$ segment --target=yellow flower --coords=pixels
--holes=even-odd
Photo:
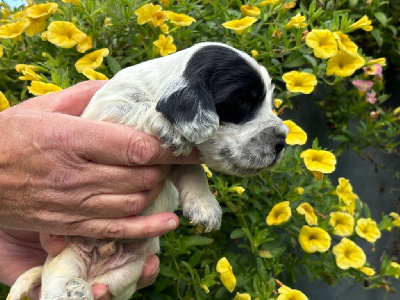
[[[24,64],[17,64],[15,67],[15,69],[17,72],[22,73],[24,70],[29,69],[34,70],[32,71],[36,71],[39,69],[36,66]]]
[[[50,15],[55,13],[58,8],[58,4],[54,3],[46,3],[42,4],[36,4],[31,6],[27,8],[26,13],[27,17],[34,19],[36,19],[40,18],[45,19],[49,18]]]
[[[336,54],[338,50],[337,47],[337,43],[333,35],[330,31],[325,29],[323,30],[314,29],[306,35],[306,43],[308,47],[312,48],[316,57],[324,59],[330,58]]]
[[[205,172],[207,177],[210,178],[212,177],[212,173],[208,167],[204,164],[202,164],[202,166]]]
[[[300,195],[302,195],[304,192],[304,188],[300,187],[297,187],[293,190]]]
[[[201,285],[201,286],[207,295],[209,292],[210,292],[208,286],[204,284]]]
[[[285,29],[289,29],[294,27],[297,28],[303,28],[307,26],[308,25],[304,22],[306,19],[306,17],[301,15],[300,12],[293,17],[291,19],[285,26]]]
[[[258,5],[262,7],[268,5],[274,5],[278,4],[283,0],[266,0],[262,2]]]
[[[79,6],[77,5],[81,5],[80,0],[61,0],[62,2],[67,3],[74,3],[72,4]]]
[[[282,77],[282,78],[286,83],[286,88],[291,92],[298,92],[306,94],[310,94],[314,89],[318,82],[317,83],[316,77],[312,74],[304,72],[293,71],[289,71],[291,72],[285,73]]]
[[[85,76],[90,80],[108,80],[108,78],[103,74],[94,70],[95,69],[89,68],[85,68],[82,70],[82,74]]]
[[[234,298],[234,300],[251,300],[251,296],[247,293],[240,293],[238,291]]]
[[[104,20],[104,26],[106,27],[110,27],[114,24],[111,22],[111,18],[110,17],[106,17]]]
[[[376,221],[375,221],[370,218],[360,218],[357,222],[355,229],[356,233],[362,238],[366,239],[368,242],[373,243],[378,239],[381,237],[381,233],[379,229],[378,228]]]
[[[296,2],[292,1],[292,2],[285,3],[283,4],[284,12],[295,7],[296,6]]]
[[[173,43],[173,39],[172,36],[168,35],[166,38],[164,35],[159,35],[159,39],[158,40],[153,42],[154,45],[159,49],[161,56],[165,56],[170,54],[176,52],[177,48],[176,47]]]
[[[47,40],[53,44],[59,47],[64,48],[70,48],[76,45],[84,40],[88,36],[78,29],[74,24],[70,22],[60,21],[54,21],[49,24],[46,34]]]
[[[86,36],[85,39],[84,39],[76,45],[78,52],[83,53],[92,48],[92,40],[90,36]]]
[[[335,169],[336,161],[336,157],[331,152],[323,150],[317,150],[310,149],[303,151],[299,156],[304,159],[304,162],[307,169],[311,171],[315,171],[323,173],[332,173]]]
[[[3,55],[3,47],[0,46],[0,57],[4,56]]]
[[[35,73],[35,71],[29,68],[24,69],[26,70],[22,70],[22,72],[23,76],[20,76],[19,79],[22,80],[36,81],[40,81],[41,80],[41,76]]]
[[[88,68],[95,69],[99,67],[102,63],[104,58],[105,57],[109,55],[109,51],[106,47],[101,49],[97,50],[86,55],[79,59],[75,64],[76,70],[80,73],[82,73],[83,69]]]
[[[282,285],[278,290],[279,295],[277,299],[275,300],[308,300],[307,296],[305,294],[298,290],[289,288],[288,286]]]
[[[372,276],[375,275],[375,270],[369,267],[361,267],[359,270],[368,276]]]
[[[393,276],[397,279],[400,278],[400,264],[399,264],[396,262],[391,262],[391,264],[390,264],[392,268],[394,268],[396,272]]]
[[[50,83],[46,83],[38,81],[32,81],[31,86],[29,86],[27,87],[30,93],[36,96],[52,93],[62,90],[62,88],[56,85]]]
[[[169,34],[169,28],[167,24],[162,24],[160,27],[162,33],[167,34]]]
[[[229,188],[230,193],[231,192],[235,192],[239,194],[241,194],[246,190],[241,186],[236,186]]]
[[[336,235],[344,237],[345,236],[349,236],[353,233],[354,227],[354,220],[353,216],[345,212],[331,212],[330,215],[329,223],[333,228],[333,233]]]
[[[226,288],[231,292],[235,289],[236,283],[236,279],[233,273],[232,268],[228,260],[224,257],[217,262],[216,269],[217,272],[220,273],[220,277],[221,281]]]
[[[160,11],[153,14],[151,21],[154,27],[158,27],[162,25],[167,18],[167,13],[162,11]]]
[[[258,59],[257,58],[259,54],[257,50],[251,50],[251,54],[254,59]]]
[[[288,221],[291,216],[292,215],[291,210],[289,203],[289,201],[284,201],[275,205],[274,206],[268,215],[266,219],[266,222],[268,226],[277,225],[279,225],[287,221]]]
[[[349,36],[339,31],[335,31],[337,32],[333,32],[334,38],[336,39],[338,46],[340,50],[346,52],[357,53],[358,47],[355,43],[350,40]]]
[[[258,17],[260,14],[260,9],[258,7],[247,5],[242,5],[240,9],[243,15],[248,16],[254,17]]]
[[[134,12],[138,17],[137,22],[140,25],[142,25],[150,21],[151,21],[152,18],[154,14],[162,10],[162,7],[159,5],[154,5],[151,3],[147,4],[146,4],[141,7]]]
[[[10,107],[10,104],[8,100],[2,92],[0,90],[0,111],[4,111],[6,109]]]
[[[161,2],[163,6],[168,7],[170,3],[170,0],[160,0],[160,2]]]
[[[400,227],[400,218],[399,214],[395,212],[392,212],[388,215],[393,218],[393,222],[392,220],[393,225],[398,226],[396,227]]]
[[[364,66],[365,60],[361,56],[356,53],[351,53],[342,51],[338,51],[336,55],[328,60],[327,64],[326,73],[327,76],[334,75],[341,77],[345,77],[353,75],[356,70]]]
[[[337,245],[332,248],[332,251],[335,256],[336,263],[338,267],[345,270],[349,268],[359,269],[365,264],[366,260],[366,256],[363,250],[357,245],[352,241],[344,237]]]
[[[22,34],[27,27],[28,27],[30,23],[28,19],[24,18],[20,20],[21,21],[0,26],[0,38],[15,38]]]
[[[307,134],[296,124],[292,121],[291,120],[287,120],[282,122],[289,128],[289,132],[286,137],[286,143],[289,145],[303,145],[306,143],[307,139]]]
[[[371,31],[373,28],[373,26],[371,26],[371,20],[367,17],[369,16],[364,15],[363,17],[356,22],[349,26],[350,29],[354,30],[358,29],[362,29],[366,31]]]
[[[253,17],[247,16],[245,18],[239,19],[229,21],[222,24],[225,28],[234,30],[236,34],[237,34],[241,35],[245,29],[249,27],[257,21],[257,19]]]
[[[353,194],[353,189],[348,179],[346,179],[342,177],[340,177],[338,181],[339,181],[339,185],[336,188],[336,193],[341,201],[342,201],[347,205],[349,205],[354,202],[358,197],[354,192]]]
[[[170,22],[177,26],[190,26],[193,22],[197,21],[195,19],[187,15],[183,14],[179,14],[171,12],[168,12],[167,16]]]
[[[31,37],[35,35],[44,31],[45,31],[47,25],[47,21],[45,19],[41,18],[33,19],[34,18],[29,18],[29,22],[30,22],[29,26],[25,29],[25,32],[27,36]]]
[[[296,210],[300,215],[304,215],[306,220],[307,224],[311,226],[316,225],[318,225],[318,222],[317,217],[314,212],[313,207],[308,203],[307,202],[300,204],[296,209]]]
[[[300,245],[305,252],[309,253],[320,252],[324,252],[328,250],[331,244],[331,238],[326,231],[319,227],[311,227],[307,225],[304,225],[301,230],[298,237]]]
[[[377,64],[381,66],[386,66],[386,58],[382,57],[382,58],[375,59],[368,61],[366,65],[368,66],[371,65]]]
[[[277,108],[278,108],[282,105],[283,101],[281,99],[276,98],[273,102],[274,102],[274,106]]]

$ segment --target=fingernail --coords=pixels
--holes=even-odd
[[[50,238],[56,240],[63,240],[66,238],[62,235],[56,235],[50,234]]]
[[[167,223],[167,228],[168,230],[172,230],[176,229],[177,225],[176,221],[174,219],[170,219]]]
[[[100,294],[96,296],[95,300],[105,300],[107,299],[106,295],[108,291],[107,290],[105,291]]]

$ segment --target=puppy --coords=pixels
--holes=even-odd
[[[198,148],[205,163],[214,170],[238,176],[249,176],[276,165],[282,157],[288,128],[273,114],[272,103],[273,86],[267,70],[246,54],[226,45],[218,43],[202,43],[168,56],[148,61],[122,70],[95,94],[82,115],[83,118],[125,124],[139,129],[160,139],[166,147],[171,147],[176,155],[189,154],[194,147]],[[21,275],[11,289],[8,300],[19,300],[31,289],[41,283],[41,299],[93,299],[91,286],[100,283],[108,286],[113,299],[126,300],[134,293],[146,258],[160,251],[158,238],[124,240],[96,239],[68,235],[68,247],[56,257],[49,255],[44,266],[34,268]],[[142,215],[174,210],[180,201],[185,216],[194,224],[202,224],[206,231],[219,229],[221,222],[221,207],[210,191],[204,171],[200,165],[174,166],[162,191],[155,201],[143,211]]]

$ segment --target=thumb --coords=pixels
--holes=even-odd
[[[107,81],[102,80],[88,80],[77,84],[61,91],[36,97],[30,99],[16,106],[27,109],[40,110],[42,111],[62,113],[74,116],[79,116],[88,104],[93,96]]]

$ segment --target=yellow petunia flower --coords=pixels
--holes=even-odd
[[[33,19],[45,19],[49,18],[51,14],[53,14],[57,11],[58,7],[58,4],[54,3],[45,3],[43,4],[36,4],[31,6],[27,8],[26,12],[26,16]]]
[[[184,14],[180,14],[172,12],[168,12],[167,16],[170,22],[174,24],[176,26],[190,26],[192,23],[196,21],[195,19],[189,16]]]
[[[396,227],[400,227],[400,216],[399,214],[395,212],[392,212],[388,215],[393,218],[393,222],[392,220],[393,225],[398,226]]]
[[[35,19],[33,19],[29,18],[30,24],[25,30],[25,34],[30,37],[34,37],[33,36],[46,30],[47,25],[47,21],[46,20],[41,18]]]
[[[335,169],[336,161],[336,157],[331,152],[323,150],[317,150],[309,149],[304,151],[300,155],[300,157],[303,158],[305,165],[308,170],[313,171],[320,172],[325,174],[328,173],[332,173]]]
[[[261,11],[260,10],[258,7],[247,5],[242,5],[240,9],[243,15],[253,17],[257,17],[259,16]]]
[[[296,2],[294,1],[290,2],[288,2],[283,4],[284,12],[295,7],[296,6]]]
[[[32,71],[37,71],[38,69],[38,67],[32,65],[22,64],[17,64],[15,67],[15,69],[17,72],[22,73],[24,70],[29,69],[34,70]]]
[[[290,120],[283,121],[283,122],[289,129],[289,133],[287,134],[285,142],[289,145],[303,145],[305,144],[307,140],[307,136],[306,132],[302,130],[299,126],[292,121]]]
[[[164,24],[164,23],[167,18],[167,13],[162,11],[160,11],[153,14],[151,21],[154,27],[159,27]]]
[[[277,299],[275,300],[308,300],[307,296],[305,294],[298,290],[289,288],[288,286],[282,285],[278,290],[279,295]]]
[[[391,262],[390,266],[395,269],[396,273],[393,275],[396,279],[400,278],[400,264],[399,264],[396,262]]]
[[[332,248],[332,251],[335,256],[335,260],[338,267],[345,270],[350,268],[359,269],[365,264],[366,260],[366,256],[363,250],[354,242],[344,237],[337,245]]]
[[[372,65],[377,64],[381,66],[386,66],[386,59],[385,57],[381,57],[383,58],[374,59],[367,62],[366,65],[368,66]]]
[[[341,77],[347,77],[353,75],[356,70],[361,68],[365,65],[365,60],[359,55],[355,53],[351,53],[342,51],[339,51],[336,55],[328,60],[327,65],[326,71],[326,75],[330,76],[334,74],[335,75]]]
[[[327,29],[321,30],[317,29],[313,29],[312,31],[308,33],[305,40],[308,47],[312,48],[316,57],[320,58],[325,59],[329,58],[333,56],[338,52],[337,43],[335,39],[333,34]]]
[[[50,83],[46,83],[38,81],[32,81],[31,86],[29,86],[27,87],[30,93],[36,96],[52,93],[62,90],[62,88],[54,84]]]
[[[329,223],[333,228],[333,233],[336,235],[344,237],[345,236],[351,236],[354,230],[354,220],[353,216],[348,213],[344,212],[331,212],[330,215]]]
[[[5,110],[6,109],[10,107],[10,104],[8,100],[2,92],[0,90],[0,112]]]
[[[70,48],[76,45],[84,40],[88,36],[77,28],[73,23],[64,21],[52,21],[48,27],[46,34],[47,41],[59,47],[64,48]]]
[[[208,167],[204,164],[202,164],[202,166],[205,172],[207,177],[210,178],[212,177],[212,173]]]
[[[168,35],[166,38],[164,35],[159,35],[159,39],[158,40],[153,42],[154,45],[159,49],[161,56],[165,56],[170,54],[176,52],[177,48],[176,47],[173,43],[173,39],[172,36]]]
[[[359,198],[358,197],[354,192],[353,194],[353,189],[348,179],[346,179],[342,177],[341,176],[338,180],[339,182],[338,186],[336,188],[336,193],[341,201],[343,201],[347,206],[356,201],[355,200]]]
[[[134,12],[137,17],[138,15],[137,23],[140,25],[142,25],[152,20],[153,15],[158,12],[162,10],[162,7],[159,5],[155,5],[151,3],[147,4],[146,4],[141,7]]]
[[[86,36],[83,40],[76,45],[77,52],[84,53],[88,50],[92,48],[92,40],[90,36]]]
[[[289,220],[292,214],[291,209],[289,203],[289,201],[284,201],[274,205],[274,206],[268,215],[266,219],[266,222],[268,226],[277,225],[279,225]]]
[[[165,34],[169,34],[169,28],[167,24],[162,24],[160,27],[161,32]]]
[[[257,21],[257,19],[253,17],[247,16],[241,19],[232,20],[224,23],[221,25],[228,29],[234,30],[236,34],[241,35],[245,29],[249,27]]]
[[[15,38],[21,35],[24,31],[30,24],[30,21],[26,18],[24,18],[20,20],[21,21],[0,26],[0,38]]]
[[[203,284],[201,286],[207,295],[209,293],[210,291],[207,285]]]
[[[338,46],[341,51],[353,53],[357,53],[358,47],[355,43],[350,40],[349,36],[339,31],[335,31],[337,32],[333,32],[334,38],[336,39]]]
[[[86,55],[79,59],[75,64],[76,69],[80,74],[86,68],[96,69],[97,68],[102,64],[104,57],[108,56],[109,55],[109,51],[106,47],[101,49],[97,50]]]
[[[250,294],[246,293],[240,293],[238,291],[233,300],[251,300],[251,298]]]
[[[367,267],[362,267],[358,270],[360,271],[367,275],[368,276],[374,276],[375,274],[375,270],[373,268]]]
[[[170,0],[160,0],[160,1],[164,7],[168,7],[170,3]]]
[[[300,187],[297,187],[293,190],[300,195],[302,195],[304,192],[304,188]]]
[[[277,98],[273,100],[274,105],[277,109],[278,108],[282,105],[283,102],[284,101],[278,98]]]
[[[286,88],[291,92],[298,92],[306,94],[310,94],[314,89],[314,88],[317,84],[318,83],[316,77],[312,74],[305,72],[291,71],[289,72],[284,74],[282,77],[286,84]]]
[[[301,230],[298,237],[300,245],[305,252],[309,253],[322,252],[326,252],[329,248],[331,244],[331,238],[326,231],[319,227],[311,227],[307,225],[304,225]]]
[[[318,225],[318,220],[316,215],[315,215],[313,207],[308,203],[306,202],[301,204],[296,208],[296,210],[300,215],[304,215],[307,223],[309,226]]]
[[[73,4],[78,6],[82,4],[81,3],[80,0],[61,0],[62,2],[67,3],[73,3]]]
[[[262,7],[263,7],[267,5],[275,5],[280,3],[281,2],[283,1],[281,0],[266,0],[262,2],[258,5]]]
[[[82,70],[82,74],[85,76],[90,80],[108,80],[108,77],[101,73],[94,70],[95,69],[89,68],[85,68]]]
[[[306,17],[301,15],[300,12],[293,17],[291,19],[285,26],[285,29],[289,29],[294,27],[295,28],[303,28],[307,26],[308,25],[304,22],[306,19]]]
[[[231,292],[235,289],[236,283],[236,277],[235,277],[231,266],[228,260],[224,257],[217,262],[216,269],[217,272],[220,273],[220,277],[221,281],[226,288]]]
[[[39,81],[41,80],[41,76],[35,73],[35,71],[29,68],[24,69],[26,70],[22,70],[22,72],[23,76],[20,76],[19,79],[20,80]]]
[[[375,243],[375,241],[381,237],[381,233],[379,229],[378,228],[376,221],[375,221],[370,218],[360,218],[357,222],[355,229],[357,235],[371,243]]]
[[[4,56],[3,55],[3,47],[0,46],[0,57]]]
[[[242,193],[246,190],[241,186],[233,186],[235,187],[230,187],[229,190],[231,192],[235,192],[239,194],[244,194]]]
[[[349,26],[349,28],[353,30],[360,29],[367,31],[371,31],[373,28],[373,26],[371,26],[371,20],[367,17],[369,16],[365,15],[363,17],[356,22]]]

